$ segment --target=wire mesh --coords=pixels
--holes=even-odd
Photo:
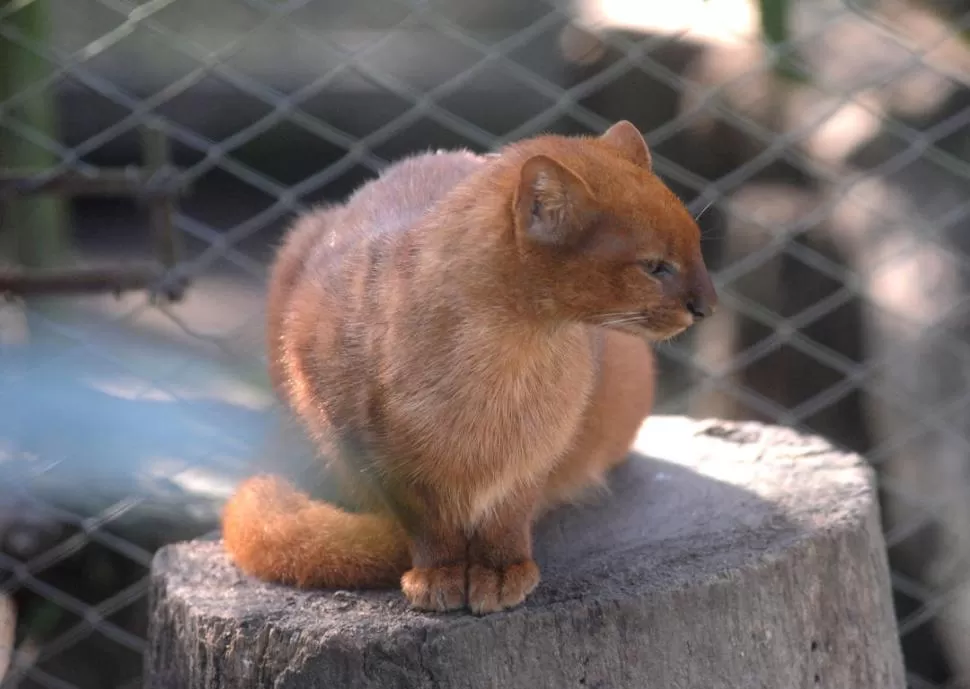
[[[661,350],[661,411],[769,420],[819,434],[867,457],[877,469],[901,635],[911,687],[958,687],[969,681],[970,481],[970,289],[970,7],[964,3],[839,0],[787,4],[786,35],[766,42],[755,5],[742,0],[671,3],[580,1],[363,0],[345,4],[308,0],[12,0],[0,5],[0,205],[2,269],[13,275],[17,244],[37,228],[12,226],[10,208],[57,186],[71,199],[67,257],[3,283],[10,292],[41,270],[100,270],[93,293],[49,297],[21,293],[0,304],[0,409],[0,676],[4,687],[136,686],[144,647],[147,572],[155,548],[212,529],[220,500],[263,451],[274,401],[263,376],[262,294],[272,250],[293,215],[341,197],[396,157],[422,148],[463,146],[481,152],[538,132],[597,133],[617,119],[630,119],[646,133],[659,172],[698,215],[724,307],[708,328]],[[13,142],[55,162],[13,172],[3,156]],[[150,166],[140,137],[147,128],[164,136],[170,153]],[[121,285],[117,269],[152,260],[156,270]],[[38,125],[38,104],[46,101],[59,121],[55,130]],[[166,299],[164,287],[185,286],[181,299]],[[11,78],[14,63],[31,69]]]

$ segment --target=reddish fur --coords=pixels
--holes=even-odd
[[[686,303],[713,307],[716,297],[700,253],[698,228],[684,206],[650,170],[650,154],[638,131],[621,121],[600,138],[547,136],[521,141],[485,158],[461,151],[421,155],[396,163],[341,205],[304,216],[288,236],[274,266],[269,291],[269,341],[272,377],[279,393],[310,431],[329,460],[345,474],[374,512],[352,515],[298,493],[277,478],[257,477],[242,484],[226,506],[223,519],[225,546],[242,569],[263,579],[326,587],[375,587],[397,581],[415,608],[443,610],[466,606],[480,614],[521,603],[540,579],[531,552],[531,525],[540,511],[578,497],[623,458],[653,403],[654,369],[648,342],[673,336],[694,322]],[[677,264],[679,273],[663,279],[648,275],[637,262],[657,258]],[[636,322],[609,323],[614,313],[636,313]]]

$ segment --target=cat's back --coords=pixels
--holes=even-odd
[[[344,203],[320,209],[301,218],[289,232],[275,264],[297,264],[304,277],[333,285],[340,284],[356,267],[355,255],[366,253],[368,244],[377,243],[383,245],[396,241],[396,237],[414,228],[434,204],[477,170],[486,158],[467,151],[437,151],[419,154],[399,160],[385,168],[379,176],[363,184]],[[288,267],[278,272],[298,272]]]
[[[392,163],[376,178],[365,183],[343,203],[319,209],[300,218],[286,236],[271,270],[267,310],[267,332],[271,375],[278,388],[295,375],[301,350],[314,349],[317,353],[331,349],[349,322],[358,326],[369,322],[370,299],[382,283],[381,266],[390,264],[392,255],[410,231],[417,231],[420,220],[435,203],[480,168],[486,158],[467,151],[439,151],[420,154]],[[344,345],[345,363],[352,353]]]
[[[360,188],[347,202],[348,220],[364,237],[403,231],[411,227],[440,199],[480,168],[485,159],[469,151],[439,151],[425,153],[401,160],[391,165],[376,179]]]

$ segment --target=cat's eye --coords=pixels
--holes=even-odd
[[[655,278],[665,278],[673,276],[676,272],[676,267],[672,264],[666,261],[660,260],[646,260],[640,262],[640,266],[643,271]]]

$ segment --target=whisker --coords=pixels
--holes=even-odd
[[[633,311],[627,312],[620,312],[600,314],[595,318],[598,320],[620,319],[633,318],[638,318],[643,317],[641,313]]]
[[[628,317],[626,318],[619,318],[611,320],[607,320],[599,323],[599,325],[606,327],[625,324],[629,323],[633,323],[642,322],[643,318],[641,317]]]
[[[704,214],[716,203],[717,199],[715,198],[710,200],[698,214],[694,218],[695,222],[699,221]]]

